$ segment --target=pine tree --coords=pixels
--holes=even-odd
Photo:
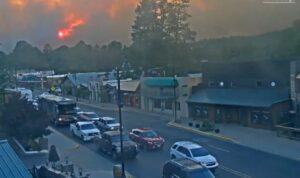
[[[190,5],[190,0],[168,0],[167,7],[167,16],[165,24],[165,29],[167,33],[176,44],[183,44],[187,43],[192,42],[195,40],[196,32],[192,31],[189,24],[188,20],[191,16],[187,13],[187,9]]]

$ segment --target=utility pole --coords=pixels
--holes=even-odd
[[[123,104],[121,100],[121,96],[120,83],[120,79],[119,70],[117,67],[117,84],[118,88],[117,92],[118,98],[118,103],[119,119],[120,125],[119,129],[120,133],[121,152],[121,158],[122,174],[122,178],[126,178],[125,171],[124,157],[123,146],[123,131],[122,114],[122,110],[121,110],[123,106]]]

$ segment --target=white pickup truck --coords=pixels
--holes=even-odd
[[[71,131],[73,136],[76,136],[80,138],[84,141],[89,141],[95,138],[95,137],[100,135],[100,131],[97,128],[93,123],[94,122],[78,122],[70,124],[70,131]]]

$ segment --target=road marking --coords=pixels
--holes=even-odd
[[[210,147],[214,149],[228,153],[231,151],[215,146],[213,145],[211,145],[209,143],[208,147]]]
[[[237,171],[221,165],[219,165],[219,168],[230,173],[242,178],[254,178],[250,176],[241,172]]]

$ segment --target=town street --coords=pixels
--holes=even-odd
[[[175,141],[186,140],[190,140],[198,143],[206,148],[210,153],[216,157],[220,165],[216,173],[217,178],[300,178],[300,161],[291,160],[275,155],[259,151],[232,143],[222,141],[212,138],[203,136],[168,126],[167,127],[168,118],[163,116],[159,117],[152,114],[137,113],[123,112],[123,119],[125,132],[131,131],[130,129],[138,127],[148,127],[153,129],[165,138],[166,141],[164,150],[156,151],[146,151],[142,149],[136,160],[126,161],[126,170],[138,178],[157,178],[161,177],[162,167],[165,161],[169,160],[169,148]],[[101,116],[109,116],[117,118],[117,112],[101,110],[93,107],[79,105],[84,111],[95,111]],[[79,139],[73,138],[81,146],[85,146],[92,150],[97,152],[97,150],[93,143],[82,143]],[[68,128],[56,128],[61,132],[72,138]],[[102,155],[106,158],[111,161],[113,160],[108,156]]]

